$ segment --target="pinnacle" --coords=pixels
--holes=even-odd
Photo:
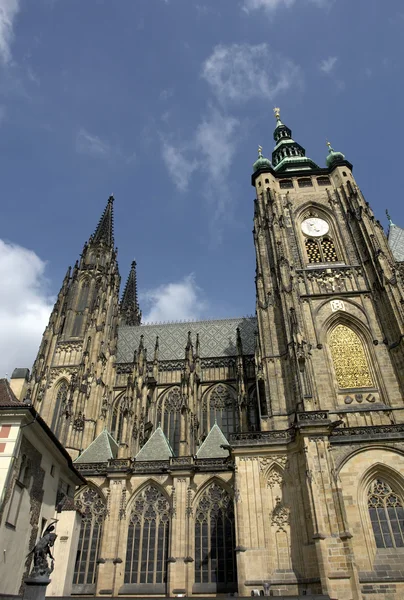
[[[130,270],[123,294],[120,307],[121,317],[122,322],[128,325],[140,325],[141,319],[141,313],[138,302],[137,287],[136,265],[136,261],[132,261]]]
[[[102,243],[110,247],[114,245],[113,224],[113,207],[114,197],[110,196],[106,207],[100,219],[96,229],[94,233],[90,238],[90,242],[94,244]]]

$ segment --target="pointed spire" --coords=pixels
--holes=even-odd
[[[272,154],[272,163],[275,171],[282,172],[288,172],[304,170],[308,171],[319,168],[316,163],[306,156],[305,149],[299,144],[293,140],[291,129],[284,124],[280,118],[280,109],[276,106],[274,113],[276,120],[276,127],[273,135],[276,145]]]
[[[196,348],[195,357],[198,358],[200,357],[200,344],[199,333],[197,333],[196,336]]]
[[[111,195],[108,200],[107,205],[100,219],[96,229],[94,233],[90,239],[90,243],[94,244],[98,244],[102,243],[109,247],[114,247],[113,222],[113,207],[114,197]]]
[[[156,336],[156,339],[154,351],[154,362],[157,362],[159,359],[159,336]]]
[[[332,148],[331,144],[328,140],[327,142],[328,150],[328,154],[326,158],[326,163],[329,168],[333,163],[338,162],[344,161],[345,160],[345,156],[343,153],[336,151]]]
[[[237,326],[236,333],[236,337],[237,351],[239,356],[243,356],[243,352],[242,343],[240,330]]]
[[[137,287],[136,261],[131,262],[131,268],[125,287],[122,298],[120,307],[121,317],[121,322],[127,325],[138,326],[141,322],[141,313],[138,302]]]
[[[388,209],[386,209],[386,215],[389,223],[389,227],[393,225],[394,225],[394,224],[389,213]]]

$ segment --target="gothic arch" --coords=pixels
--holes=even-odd
[[[180,387],[178,385],[174,385],[167,388],[157,401],[156,424],[156,428],[160,425],[169,441],[175,455],[179,454],[180,435],[181,427],[181,410],[183,406],[183,400]]]
[[[364,535],[370,556],[374,555],[378,549],[404,547],[404,529],[398,525],[398,521],[402,522],[404,518],[404,479],[402,474],[389,465],[378,462],[369,467],[362,476],[358,486],[357,499]],[[381,524],[379,519],[375,513],[378,512],[377,507],[383,507],[383,491],[386,496],[393,495],[398,501],[391,505],[393,513],[398,509],[401,514],[397,519],[397,514],[391,514],[386,505],[381,511],[385,516],[384,524]],[[397,521],[397,525],[392,527],[392,521]]]
[[[167,577],[167,563],[169,556],[169,546],[171,519],[171,503],[163,488],[153,480],[148,480],[136,491],[128,505],[127,515],[128,529],[126,544],[126,555],[124,575],[124,585],[135,586],[134,591],[141,591],[138,586],[142,586],[143,593],[149,589],[155,593],[165,593]]]
[[[75,497],[75,504],[82,516],[81,526],[73,577],[73,586],[81,586],[80,589],[83,593],[94,593],[95,589],[97,570],[97,563],[100,553],[103,531],[104,522],[108,512],[107,502],[104,495],[100,489],[93,484],[89,484],[78,491]]]
[[[60,433],[61,425],[62,410],[67,403],[69,388],[69,383],[66,378],[62,377],[55,383],[54,388],[53,394],[54,400],[54,406],[52,419],[51,426],[52,431],[57,435]]]
[[[192,508],[195,509],[201,497],[209,486],[213,483],[215,483],[220,486],[224,488],[228,494],[232,497],[234,497],[234,490],[231,484],[227,481],[217,476],[213,476],[203,483],[196,493],[192,501]]]
[[[171,504],[171,499],[165,488],[160,484],[162,483],[151,477],[145,481],[134,491],[130,497],[127,502],[126,509],[128,515],[132,509],[134,501],[135,501],[136,497],[144,491],[149,485],[156,487],[165,497],[167,501]]]
[[[223,485],[223,481],[215,477],[207,481],[194,501],[194,561],[195,577],[194,592],[207,593],[233,592],[237,590],[237,577],[235,548],[236,544],[235,531],[235,515],[233,494],[228,490],[228,486]]]
[[[344,296],[333,295],[332,300],[342,300],[347,307],[351,307],[363,317],[367,327],[370,329],[371,326],[368,315],[364,308],[358,303],[349,298],[343,297]],[[313,315],[320,317],[322,312],[325,307],[330,306],[331,298],[326,298],[315,307],[313,311]],[[326,318],[326,323],[328,323],[330,319],[334,319],[341,315],[345,314],[344,311],[340,311],[333,313]],[[347,315],[348,313],[352,319],[357,319],[363,325],[362,321],[358,317],[347,311],[346,310]]]
[[[232,433],[236,432],[239,426],[238,417],[237,394],[233,386],[219,382],[210,386],[203,394],[201,403],[202,413],[201,417],[202,427],[202,431],[207,435],[216,421],[223,433],[227,438]]]
[[[123,399],[125,394],[125,389],[115,398],[111,408],[110,423],[110,432],[113,438],[119,443],[121,440],[123,424],[123,414],[121,410],[121,403]]]

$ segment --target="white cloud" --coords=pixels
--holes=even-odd
[[[77,133],[76,140],[76,147],[77,151],[81,154],[85,154],[96,157],[101,157],[108,158],[112,153],[112,149],[109,143],[103,140],[99,137],[90,133],[83,128]]]
[[[235,134],[239,125],[238,119],[222,113],[216,109],[210,109],[209,113],[204,117],[197,129],[195,139],[196,145],[202,156],[202,166],[213,180],[218,180],[222,178],[230,166],[235,150]]]
[[[42,334],[48,322],[53,303],[51,298],[46,295],[47,284],[44,274],[46,264],[34,252],[23,247],[0,240],[0,314],[0,377],[4,377],[7,372],[10,376],[14,367],[26,367],[31,368],[40,344]]]
[[[14,20],[20,9],[20,4],[19,0],[0,0],[0,57],[1,61],[5,66],[11,62],[11,48],[10,50],[11,43],[14,37]]]
[[[270,15],[276,12],[277,9],[282,8],[291,8],[296,2],[296,0],[244,0],[242,5],[242,9],[248,14],[252,11],[257,10],[263,10]],[[306,2],[317,5],[319,7],[325,7],[330,5],[334,0],[306,0]],[[305,0],[300,0],[300,2]]]
[[[201,318],[206,307],[205,301],[202,298],[202,291],[196,284],[194,275],[192,274],[185,277],[179,282],[170,283],[160,286],[141,295],[141,298],[148,308],[148,310],[143,320],[145,322],[154,322],[184,320],[192,320]]]
[[[339,58],[335,56],[331,56],[321,62],[319,67],[322,72],[326,74],[330,74],[333,70]]]
[[[169,143],[168,141],[163,140],[162,152],[164,161],[168,170],[170,176],[179,191],[184,192],[187,190],[193,173],[199,163],[194,159],[190,159],[185,155],[186,151]]]
[[[293,61],[273,52],[265,42],[257,45],[243,44],[219,45],[214,48],[213,52],[203,64],[202,75],[211,87],[218,100],[223,104],[227,102],[242,103],[255,99],[273,100],[278,94],[287,90],[293,85],[300,83],[302,79],[301,70]]]

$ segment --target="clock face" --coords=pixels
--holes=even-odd
[[[329,226],[327,222],[322,219],[315,217],[311,217],[306,219],[302,222],[301,227],[303,233],[308,236],[315,237],[319,237],[323,236],[327,234],[329,230]]]

